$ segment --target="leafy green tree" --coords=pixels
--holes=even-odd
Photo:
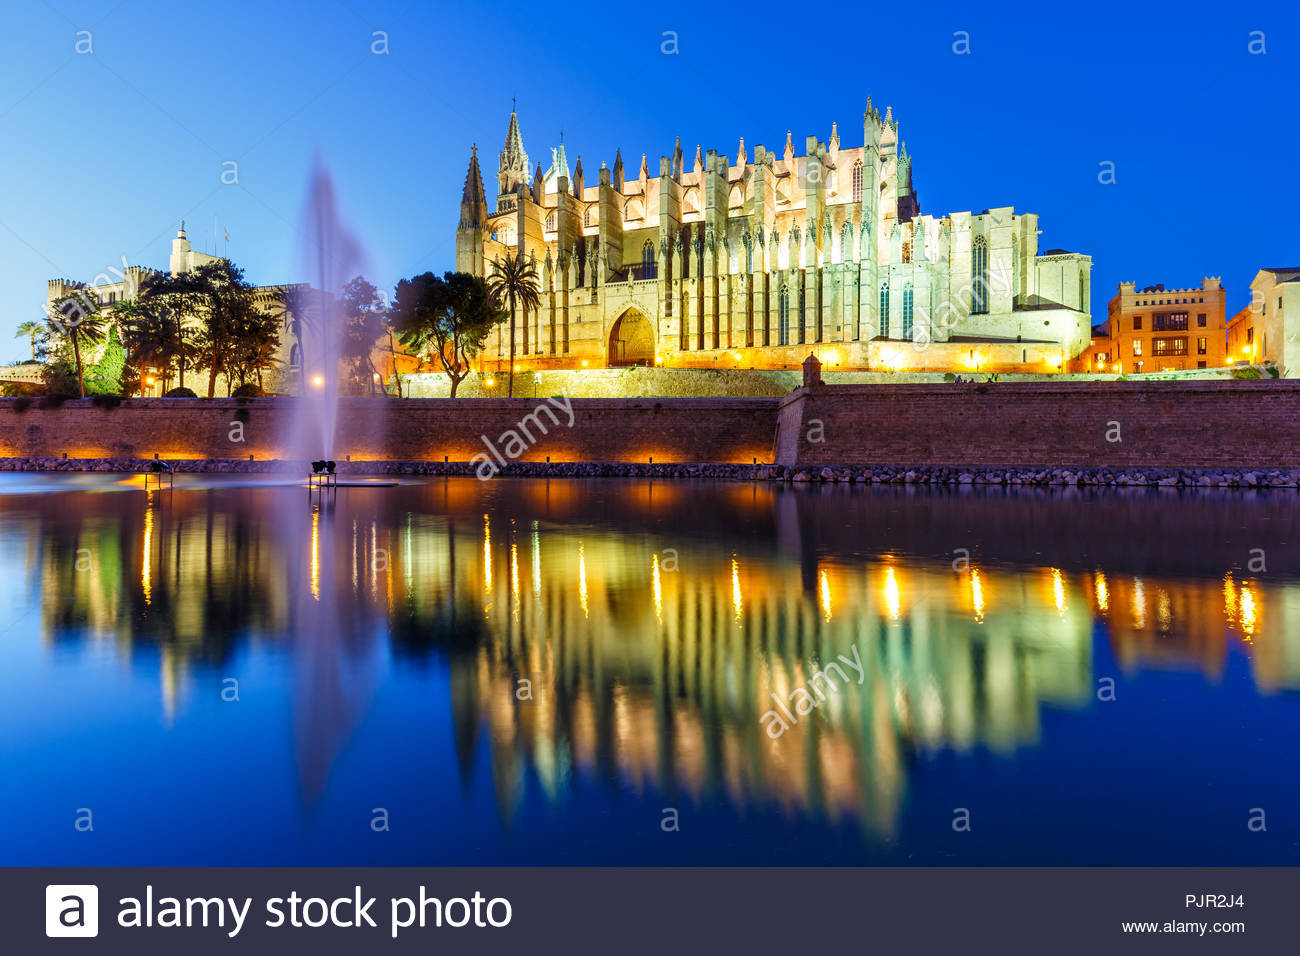
[[[465,273],[447,272],[442,278],[426,273],[399,282],[396,288],[392,316],[394,329],[403,345],[419,354],[430,353],[438,360],[451,382],[450,395],[456,397],[458,385],[470,372],[472,358],[480,352],[488,335],[506,316],[485,279]]]
[[[68,343],[72,350],[78,390],[81,398],[86,397],[82,354],[83,346],[89,347],[99,340],[104,332],[105,320],[97,298],[91,290],[83,289],[60,299],[48,309],[47,326],[52,336]]]
[[[515,365],[516,309],[522,306],[526,320],[529,309],[540,308],[539,278],[534,261],[530,258],[507,252],[504,258],[494,261],[492,274],[488,281],[491,292],[502,306],[508,302],[510,321],[510,357],[508,397],[513,397],[513,378]]]
[[[46,331],[46,324],[32,320],[20,324],[16,331],[16,338],[28,337],[30,342],[32,362],[36,362],[38,358],[38,339],[44,338]]]
[[[109,322],[103,353],[98,360],[87,369],[85,377],[90,394],[106,394],[115,395],[122,394],[123,377],[127,370],[127,357],[115,323]]]

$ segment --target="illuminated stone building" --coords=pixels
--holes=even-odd
[[[51,313],[58,301],[84,291],[110,317],[117,304],[133,300],[138,296],[143,282],[157,271],[144,266],[126,265],[124,256],[120,267],[111,267],[88,283],[62,278],[47,281],[46,313]],[[293,337],[291,323],[282,321],[279,346],[267,382],[267,391],[287,391],[292,388],[301,366],[301,349]],[[194,271],[204,264],[223,261],[224,258],[193,250],[182,221],[172,244],[167,273],[174,276]],[[289,290],[307,288],[300,285],[271,285],[256,287],[257,300],[263,310],[284,318],[285,312],[284,296]],[[147,397],[163,395],[164,386],[177,383],[167,381],[161,373],[145,369],[139,394]],[[196,373],[185,383],[196,391],[206,387],[207,376]],[[217,394],[228,393],[225,375],[218,375]],[[90,352],[87,361],[97,361],[103,352],[102,346]]]
[[[1300,323],[1300,267],[1261,269],[1251,283],[1251,305],[1234,316],[1228,327],[1228,353],[1231,362],[1271,362],[1277,366],[1282,377],[1300,377],[1300,342],[1296,328]]]
[[[777,151],[740,141],[734,157],[698,148],[689,160],[678,142],[672,154],[627,169],[620,151],[589,180],[580,158],[570,167],[564,143],[552,149],[549,169],[531,165],[514,112],[499,156],[494,197],[490,202],[475,147],[469,160],[457,233],[456,269],[489,276],[493,261],[511,252],[534,260],[541,280],[541,308],[517,321],[515,357],[521,369],[654,365],[685,367],[794,368],[812,351],[831,369],[1008,370],[1059,371],[1089,345],[1090,256],[1038,249],[1038,216],[1006,207],[936,216],[921,213],[912,162],[890,109],[882,114],[867,102],[861,147],[844,144],[835,125],[826,141],[808,135],[799,152],[790,133]],[[511,355],[508,322],[489,340],[480,360],[486,370],[503,370]]]
[[[1167,290],[1162,283],[1137,289],[1134,282],[1122,282],[1109,302],[1107,321],[1095,329],[1089,349],[1076,362],[1077,370],[1083,372],[1117,372],[1126,374],[1223,367],[1230,364],[1226,351],[1226,291],[1218,277],[1205,277],[1200,287]]]

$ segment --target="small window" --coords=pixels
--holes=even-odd
[[[1208,351],[1208,341],[1206,337],[1198,337],[1197,342],[1197,355],[1205,355]]]
[[[1203,313],[1199,313],[1197,319],[1197,323],[1198,327],[1206,327],[1207,321],[1207,316]]]
[[[1206,361],[1201,360],[1197,362],[1197,368],[1200,369],[1206,368]]]
[[[1132,345],[1132,353],[1135,358],[1142,355],[1142,339],[1134,339]]]
[[[1143,326],[1143,316],[1133,316],[1133,331],[1142,330]]]

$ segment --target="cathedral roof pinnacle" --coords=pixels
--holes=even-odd
[[[743,136],[741,136],[739,142],[736,165],[743,168],[747,165],[747,154]]]
[[[460,228],[479,226],[486,220],[486,197],[475,144],[472,149],[462,193]]]

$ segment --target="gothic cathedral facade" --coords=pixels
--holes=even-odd
[[[780,154],[740,141],[735,158],[698,149],[687,167],[680,143],[652,174],[644,155],[634,176],[627,176],[620,152],[587,186],[580,156],[571,171],[563,144],[554,149],[547,172],[537,163],[532,172],[514,111],[498,165],[495,203],[489,205],[475,147],[462,193],[456,252],[456,270],[490,277],[494,262],[509,253],[533,260],[540,280],[540,308],[517,317],[513,355],[519,370],[644,365],[703,368],[796,368],[813,352],[827,370],[1059,371],[1090,344],[1090,257],[1060,249],[1038,250],[1038,216],[1006,207],[935,217],[921,213],[909,156],[890,108],[883,116],[867,102],[862,147],[842,146],[835,125],[826,143],[809,135],[799,156],[789,133]],[[509,321],[492,336],[476,362],[483,371],[505,371],[511,359]]]

